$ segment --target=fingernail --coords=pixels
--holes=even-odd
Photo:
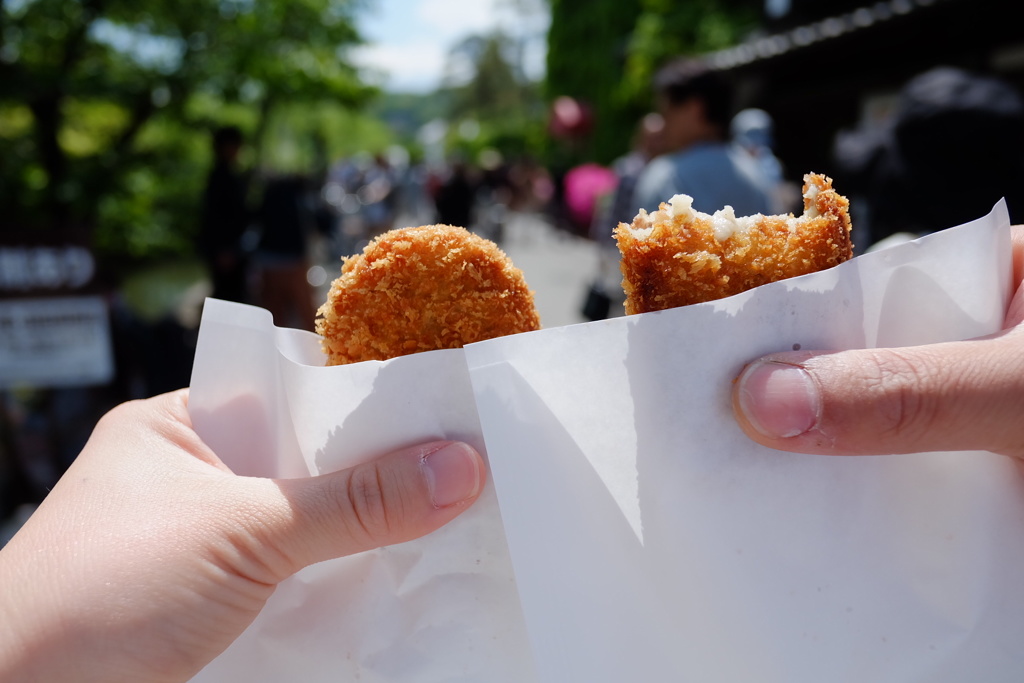
[[[820,398],[818,390],[808,373],[799,366],[768,360],[760,360],[751,364],[742,372],[738,380],[738,407],[752,427],[762,435],[772,438],[791,438],[807,432],[817,423],[820,410]]]
[[[421,461],[422,469],[430,494],[432,502],[436,508],[442,508],[465,501],[476,496],[479,491],[482,480],[479,457],[471,447],[464,443],[453,442],[443,446],[439,449],[426,454]]]

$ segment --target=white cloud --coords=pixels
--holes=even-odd
[[[415,43],[379,43],[361,46],[350,51],[350,55],[356,64],[380,75],[383,86],[396,91],[427,92],[436,87],[444,67],[446,51],[440,44],[420,41]]]

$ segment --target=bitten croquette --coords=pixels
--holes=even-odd
[[[731,207],[727,206],[711,215],[694,210],[690,196],[677,194],[651,214],[641,210],[631,224],[621,223],[614,231],[620,251],[626,314],[635,314],[661,310],[727,297],[763,284],[825,269],[849,259],[853,254],[848,200],[833,190],[831,179],[818,173],[804,176],[803,196],[804,210],[801,216],[785,215],[736,217]]]

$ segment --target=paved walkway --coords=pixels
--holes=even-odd
[[[523,271],[528,284],[535,293],[535,300],[543,327],[553,327],[585,322],[581,309],[589,286],[597,275],[599,267],[599,250],[594,242],[571,235],[556,228],[543,218],[533,214],[512,213],[509,217],[502,246],[515,265]]]

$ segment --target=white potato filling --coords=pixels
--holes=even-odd
[[[712,227],[714,235],[717,241],[722,242],[728,239],[735,233],[741,229],[732,206],[727,205],[714,213],[712,217]]]
[[[645,224],[648,227],[642,228],[636,228],[629,225],[629,229],[632,236],[637,239],[647,239],[652,234],[654,227],[655,217],[647,213],[646,210],[641,208],[639,211],[638,217],[641,223]]]
[[[655,225],[660,222],[680,218],[685,221],[706,219],[711,225],[715,239],[719,242],[724,242],[736,234],[748,232],[760,220],[764,220],[764,215],[758,214],[742,217],[736,217],[734,207],[727,205],[711,215],[692,209],[693,198],[685,194],[675,194],[667,203],[667,207],[649,214],[644,209],[640,209],[638,216],[640,224],[646,226],[641,228],[630,226],[630,233],[635,238],[641,240],[651,237]],[[785,220],[791,233],[797,231],[802,221],[818,217],[820,214],[813,202],[821,190],[815,183],[809,183],[804,196],[812,202],[810,206],[799,218],[791,215]]]
[[[804,217],[809,219],[818,217],[820,214],[814,202],[820,191],[819,186],[812,182],[808,182],[806,190],[804,194],[804,198],[810,200],[810,204],[804,213]]]
[[[692,206],[693,198],[685,194],[675,194],[669,201],[672,216],[677,217],[690,218],[693,212]]]

